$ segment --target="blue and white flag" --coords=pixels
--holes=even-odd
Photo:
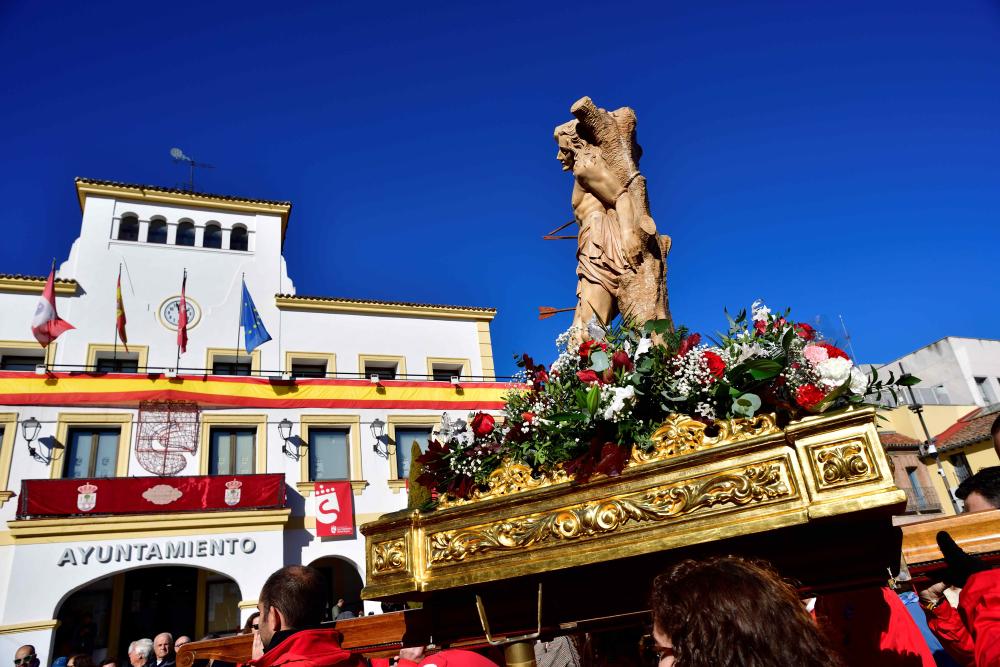
[[[244,280],[242,286],[241,324],[244,332],[246,350],[249,354],[260,345],[271,340],[271,336],[267,331],[258,313]]]

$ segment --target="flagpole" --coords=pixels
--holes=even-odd
[[[243,290],[245,286],[245,272],[243,272],[241,279],[240,308],[236,334],[236,347],[235,345],[236,352],[234,362],[234,372],[239,360],[239,355],[240,343],[239,341],[242,316],[243,302]]]
[[[49,371],[49,348],[52,342],[51,339],[44,349],[44,365],[47,374]],[[55,278],[54,272],[55,272],[56,259],[57,258],[53,257],[51,262],[50,273],[53,279],[53,285]],[[55,299],[54,292],[53,293],[53,300]]]
[[[178,334],[177,347],[177,352],[174,372],[179,374],[179,363],[181,352],[180,337]],[[182,293],[184,290],[186,278],[186,267],[183,272],[182,281]],[[180,313],[178,313],[178,326],[180,322]],[[186,309],[186,303],[185,306]]]
[[[118,315],[117,310],[118,300],[117,295],[120,288],[120,281],[122,266],[120,261],[119,267],[118,282],[116,286],[116,306],[115,329],[114,337],[113,358],[113,366],[117,369],[117,353],[118,331]]]

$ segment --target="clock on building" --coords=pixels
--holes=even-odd
[[[179,319],[180,295],[167,298],[161,305],[158,312],[161,323],[168,329],[176,330]],[[201,313],[200,309],[195,301],[190,296],[186,296],[186,304],[188,323],[188,329],[192,328],[198,323]]]

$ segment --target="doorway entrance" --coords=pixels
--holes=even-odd
[[[339,612],[349,612],[355,616],[363,616],[363,605],[361,599],[361,591],[364,585],[361,577],[356,567],[351,563],[341,558],[331,556],[318,559],[309,565],[320,571],[327,583],[327,596],[328,602],[325,620],[334,620],[332,610],[338,599],[342,599],[346,602]]]
[[[170,632],[175,637],[186,635],[198,640],[208,633],[236,632],[240,626],[238,605],[241,599],[239,587],[230,577],[190,566],[160,566],[132,570],[96,580],[68,596],[57,610],[56,617],[60,622],[55,637],[54,656],[68,656],[80,653],[92,655],[96,662],[108,656],[115,657],[120,665],[127,664],[126,654],[129,643],[140,638],[154,638],[159,632]]]

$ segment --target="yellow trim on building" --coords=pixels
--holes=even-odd
[[[60,621],[53,619],[32,621],[0,626],[0,635],[22,633],[36,631],[54,630],[59,626]]]
[[[465,358],[455,358],[429,357],[426,359],[427,369],[427,375],[429,380],[433,379],[435,365],[446,366],[461,366],[460,378],[468,380],[471,373],[471,364],[469,359]]]
[[[267,473],[267,416],[261,414],[215,413],[208,414],[202,413],[201,418],[199,444],[199,475],[209,475],[210,436],[212,427],[225,426],[241,428],[256,427],[255,442],[255,466],[254,473]]]
[[[7,293],[18,293],[41,294],[47,281],[47,277],[43,278],[20,276],[2,276],[0,280],[0,292]],[[66,296],[75,295],[79,286],[75,280],[61,281],[57,279],[54,283],[54,289],[57,296]]]
[[[235,348],[206,348],[206,361],[205,368],[209,373],[213,367],[214,358],[218,356],[223,357],[232,357],[236,359],[237,363],[244,357],[249,356],[251,365],[251,375],[256,376],[260,374],[261,352],[259,348],[254,350],[250,355],[247,355],[246,350],[241,348],[238,355]]]
[[[18,413],[0,413],[0,429],[2,429],[2,436],[0,436],[0,507],[14,496],[14,492],[8,489],[9,478],[17,430]]]
[[[281,310],[317,311],[378,315],[391,315],[407,317],[421,316],[444,319],[455,319],[481,321],[491,321],[495,316],[495,310],[478,310],[442,305],[369,302],[328,298],[316,298],[282,295],[275,295],[275,305]]]
[[[186,513],[57,518],[8,521],[10,543],[0,538],[0,544],[32,544],[176,536],[180,535],[198,537],[211,534],[238,533],[250,531],[270,531],[283,530],[291,511],[288,507],[280,509]]]
[[[368,379],[368,375],[365,370],[366,363],[371,362],[376,365],[394,363],[396,364],[396,377],[405,376],[407,372],[406,367],[406,360],[404,356],[392,355],[381,355],[359,354],[358,359],[357,372],[365,378],[363,379]]]
[[[387,434],[392,444],[390,448],[388,463],[389,467],[389,487],[396,493],[406,485],[406,480],[398,477],[397,468],[397,459],[396,450],[399,445],[396,441],[396,429],[404,426],[419,427],[431,427],[432,433],[437,431],[441,421],[440,415],[415,414],[410,415],[404,414],[394,414],[387,417]],[[401,445],[409,447],[413,443]]]
[[[65,465],[65,457],[68,452],[68,434],[71,427],[119,425],[120,431],[116,455],[115,476],[120,477],[128,476],[129,462],[132,441],[131,437],[132,429],[133,415],[129,413],[104,414],[98,413],[58,413],[55,438],[57,443],[63,446],[60,457],[52,456],[50,463],[50,479],[58,479],[63,477]]]
[[[196,206],[245,213],[272,215],[280,217],[282,228],[282,239],[284,239],[292,204],[271,203],[259,201],[235,200],[198,193],[166,192],[123,184],[106,184],[78,181],[76,185],[81,211],[84,210],[86,198],[90,195],[119,199],[167,204],[185,207]]]
[[[336,373],[336,353],[301,352],[286,351],[284,358],[284,366],[283,370],[291,373],[293,361],[326,361],[326,373],[329,375]]]
[[[0,340],[0,350],[26,350],[32,352],[41,352],[43,364],[47,358],[50,365],[55,363],[57,348],[58,350],[58,341],[51,342],[48,346],[48,351],[40,346],[37,341],[15,340]],[[4,354],[0,351],[0,355]]]
[[[482,373],[483,377],[490,380],[495,379],[495,370],[491,339],[490,326],[488,321],[479,321],[477,324],[477,333],[479,344]]]
[[[300,416],[300,438],[305,443],[306,451],[299,454],[300,476],[299,481],[296,485],[297,490],[305,497],[312,495],[314,480],[310,480],[309,469],[309,430],[313,427],[348,427],[348,432],[350,481],[355,495],[359,495],[368,484],[364,479],[362,464],[362,460],[360,428],[361,423],[360,415],[347,415],[313,414]]]
[[[87,366],[92,369],[96,368],[99,354],[104,353],[114,354],[117,350],[118,355],[135,354],[139,369],[146,369],[147,363],[149,346],[133,344],[129,346],[128,353],[122,344],[117,345],[117,347],[113,344],[102,344],[88,343],[86,362]],[[120,358],[126,358],[121,355]]]

